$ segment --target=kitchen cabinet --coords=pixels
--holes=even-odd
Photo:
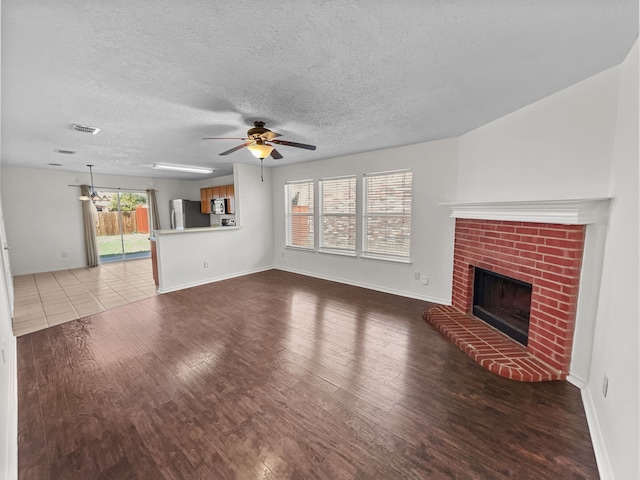
[[[235,214],[235,199],[234,186],[232,183],[231,185],[227,185],[212,187],[201,188],[201,213],[211,213],[211,200],[218,198],[229,198],[228,207],[228,214]]]
[[[228,205],[228,213],[231,214],[235,214],[235,196],[234,185],[232,184],[226,186],[226,196],[229,200]]]
[[[201,191],[201,197],[200,195],[201,203],[201,213],[206,214],[212,213],[211,212],[211,204],[208,189],[206,188],[202,188]]]

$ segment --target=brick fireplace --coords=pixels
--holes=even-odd
[[[565,379],[568,375],[571,362],[587,224],[596,222],[601,204],[608,207],[608,199],[560,201],[448,204],[456,219],[453,258],[452,306],[435,306],[425,312],[425,318],[469,355],[486,368],[500,375],[518,380],[533,381]],[[531,300],[527,346],[521,345],[471,314],[475,268],[490,271],[531,285]]]
[[[479,267],[532,284],[531,310],[527,351],[550,366],[566,374],[570,363],[581,266],[584,242],[585,226],[487,220],[457,219],[455,233],[453,287],[452,305],[463,312],[470,312],[471,306],[474,267]]]

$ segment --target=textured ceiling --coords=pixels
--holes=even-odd
[[[167,0],[104,1],[86,0],[2,0],[2,163],[50,169],[49,163],[62,163],[61,169],[86,172],[88,162],[96,165],[93,172],[173,178],[195,178],[189,175],[151,170],[150,165],[159,162],[212,166],[228,174],[232,163],[257,163],[246,149],[223,157],[217,154],[236,145],[239,141],[202,141],[204,136],[244,136],[253,120],[262,120],[285,140],[316,144],[316,152],[280,146],[284,160],[265,160],[265,165],[287,164],[457,136],[622,62],[638,35],[638,0],[486,0],[479,2],[444,0],[335,0],[259,2],[255,1]],[[69,129],[71,122],[101,128],[99,135],[77,133]],[[55,149],[77,150],[76,155],[60,155]]]

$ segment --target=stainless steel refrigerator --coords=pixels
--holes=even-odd
[[[182,199],[175,199],[170,201],[170,207],[171,229],[182,230],[186,228],[205,227],[210,227],[210,215],[201,213],[201,202]]]

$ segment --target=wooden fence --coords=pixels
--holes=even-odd
[[[122,234],[143,233],[149,233],[148,210],[148,206],[138,205],[135,211],[129,212],[122,212]],[[103,236],[120,235],[120,230],[117,210],[107,212],[97,212],[96,226],[97,236]]]

